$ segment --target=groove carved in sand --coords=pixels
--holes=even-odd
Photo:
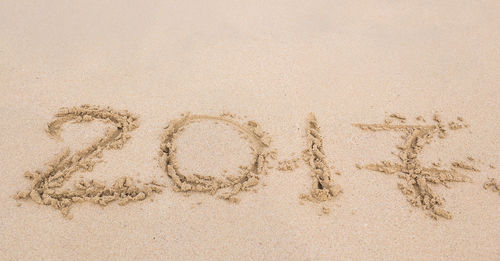
[[[400,163],[396,163],[387,161],[357,167],[390,174],[398,173],[398,177],[405,181],[401,183],[398,183],[398,187],[412,205],[422,208],[433,218],[441,217],[449,219],[452,217],[451,213],[443,209],[444,199],[433,191],[430,184],[440,184],[447,187],[448,182],[461,182],[472,181],[469,177],[453,169],[441,169],[434,167],[424,167],[418,159],[418,156],[424,145],[430,143],[435,133],[441,138],[446,137],[447,131],[439,116],[435,115],[434,120],[436,125],[402,125],[398,124],[394,125],[388,124],[355,124],[353,125],[363,130],[378,131],[400,131],[405,133],[402,137],[404,141],[402,145],[398,146]]]
[[[304,151],[303,156],[304,161],[310,166],[312,172],[313,182],[312,188],[310,194],[305,194],[301,195],[301,199],[304,199],[317,202],[331,200],[342,192],[340,185],[334,184],[331,175],[331,170],[328,164],[328,161],[325,155],[323,144],[323,140],[317,120],[314,114],[310,113],[307,120],[306,134],[307,144],[307,149]]]
[[[171,120],[163,133],[160,153],[160,166],[167,174],[173,182],[175,191],[187,193],[196,192],[202,192],[214,195],[220,191],[219,198],[225,199],[235,203],[240,200],[235,196],[243,191],[246,191],[259,184],[260,175],[266,174],[266,165],[270,156],[269,147],[271,140],[267,133],[261,130],[260,126],[254,121],[248,121],[247,124],[242,124],[236,121],[232,115],[224,114],[220,116],[196,115],[188,114],[179,119]],[[208,120],[225,123],[233,127],[242,133],[249,140],[253,155],[253,159],[251,164],[247,166],[240,166],[239,175],[229,175],[222,178],[211,176],[196,174],[184,174],[180,172],[175,154],[176,150],[175,139],[181,133],[185,126],[197,121]]]
[[[90,105],[83,105],[78,107],[68,108],[63,108],[55,115],[56,119],[48,123],[46,131],[51,137],[61,139],[60,134],[62,130],[62,125],[69,122],[78,123],[99,120],[113,125],[113,128],[108,128],[104,137],[98,138],[88,147],[72,154],[68,148],[54,158],[51,162],[47,163],[47,169],[31,172],[27,171],[24,176],[31,180],[32,184],[29,189],[18,192],[14,198],[19,199],[29,199],[41,205],[49,205],[61,211],[64,216],[71,218],[69,211],[72,205],[79,202],[91,202],[104,206],[111,202],[118,200],[120,205],[133,201],[140,201],[154,193],[161,192],[161,184],[154,182],[147,183],[139,188],[130,177],[122,177],[115,181],[113,186],[109,187],[102,183],[95,180],[80,180],[75,184],[73,189],[62,189],[63,184],[77,171],[92,171],[94,166],[101,161],[103,151],[107,149],[121,149],[130,138],[129,132],[138,127],[138,117],[132,115],[127,111],[116,111],[108,107],[104,108]]]

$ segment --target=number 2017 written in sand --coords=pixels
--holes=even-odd
[[[227,113],[217,116],[184,114],[178,119],[171,120],[162,135],[159,153],[159,164],[171,181],[173,190],[187,194],[195,192],[207,193],[232,202],[239,202],[238,193],[252,189],[259,184],[260,178],[272,168],[271,163],[277,163],[277,171],[289,171],[299,167],[299,159],[277,161],[277,151],[271,148],[271,138],[256,121],[239,122],[235,116]],[[92,171],[94,166],[101,161],[104,151],[110,149],[121,149],[131,137],[130,132],[139,127],[138,117],[126,111],[117,111],[110,108],[90,105],[84,105],[76,107],[60,109],[55,115],[56,119],[47,124],[47,133],[52,137],[60,139],[60,134],[65,123],[80,123],[98,120],[110,124],[104,136],[97,139],[88,147],[72,153],[67,149],[53,158],[44,170],[28,171],[24,174],[31,182],[30,188],[18,192],[14,197],[19,200],[24,199],[43,205],[49,205],[61,211],[64,216],[71,218],[70,209],[73,204],[81,202],[90,202],[103,206],[115,201],[122,205],[135,201],[142,201],[156,193],[161,193],[166,186],[154,180],[140,184],[129,177],[120,177],[110,186],[96,180],[79,179],[71,188],[64,185],[75,172],[82,171]],[[356,167],[391,174],[397,174],[402,181],[397,186],[412,205],[418,207],[434,218],[451,218],[451,214],[443,208],[444,199],[433,191],[430,184],[447,186],[448,182],[460,182],[471,181],[470,177],[456,170],[478,171],[478,169],[464,162],[452,162],[452,168],[443,169],[436,163],[429,167],[422,166],[418,158],[423,146],[431,142],[434,136],[445,138],[450,130],[456,130],[469,127],[460,117],[446,126],[438,115],[434,115],[433,124],[426,124],[422,116],[416,119],[420,124],[412,125],[406,124],[406,117],[394,113],[382,124],[354,124],[354,126],[366,131],[397,131],[403,133],[403,142],[399,147],[398,162],[385,161]],[[248,141],[254,154],[250,165],[240,166],[238,174],[219,177],[180,172],[176,158],[176,139],[189,124],[200,121],[210,121],[223,123],[233,127]],[[332,172],[323,148],[323,140],[317,118],[312,113],[307,117],[306,130],[307,148],[303,151],[302,160],[309,166],[313,180],[311,191],[300,195],[301,202],[308,201],[316,203],[323,203],[331,200],[342,193],[342,188],[332,180]],[[490,180],[487,187],[498,188],[496,181]],[[322,212],[327,214],[330,210],[322,205]]]

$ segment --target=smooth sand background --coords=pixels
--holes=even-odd
[[[498,1],[252,1],[246,4],[233,1],[148,1],[0,1],[0,170],[0,260],[129,260],[133,259],[194,260],[220,259],[233,260],[341,260],[387,259],[392,260],[497,260],[500,256],[500,196],[481,188],[487,177],[499,177],[500,49],[500,6]],[[105,152],[106,163],[99,164],[93,172],[82,175],[111,181],[122,175],[138,176],[145,181],[153,176],[169,183],[155,161],[163,126],[183,112],[217,114],[227,111],[256,120],[272,135],[281,159],[297,155],[305,148],[304,130],[307,113],[315,111],[325,137],[325,151],[343,175],[333,177],[346,191],[331,203],[330,216],[319,216],[319,207],[313,204],[299,205],[298,195],[310,190],[311,182],[306,166],[289,173],[272,172],[262,180],[268,186],[258,188],[258,193],[243,193],[241,204],[233,204],[205,195],[186,197],[169,190],[149,201],[120,207],[116,203],[104,208],[89,204],[76,205],[72,210],[75,219],[67,220],[52,208],[27,202],[18,208],[12,194],[30,185],[23,177],[24,171],[38,169],[63,147],[82,148],[103,132],[103,124],[66,125],[62,143],[51,139],[42,131],[59,107],[85,104],[111,105],[114,109],[127,109],[140,115],[141,124],[123,150]],[[368,133],[352,127],[352,123],[379,123],[388,113],[397,112],[412,118],[422,114],[429,119],[435,110],[447,121],[462,115],[471,125],[470,130],[452,131],[447,139],[437,140],[425,148],[422,159],[426,165],[440,158],[445,163],[470,156],[482,160],[481,173],[471,173],[474,183],[453,183],[450,188],[434,187],[446,200],[445,208],[454,214],[453,220],[431,220],[419,209],[411,207],[397,188],[398,177],[355,168],[355,163],[369,163],[394,158],[390,153],[400,141],[398,133]],[[181,164],[185,170],[235,169],[239,164],[247,162],[248,148],[229,127],[203,123],[189,128],[179,141]],[[497,171],[487,167],[491,162],[497,166]]]

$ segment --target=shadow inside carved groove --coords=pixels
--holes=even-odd
[[[305,194],[301,195],[301,199],[317,202],[331,200],[342,192],[340,185],[334,184],[331,174],[331,170],[323,148],[323,140],[317,120],[314,114],[310,113],[308,117],[306,130],[307,148],[303,153],[303,159],[308,164],[311,169],[313,181],[312,188],[310,194]],[[323,212],[327,212],[327,208],[323,208]]]

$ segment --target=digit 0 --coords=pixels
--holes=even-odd
[[[212,194],[219,194],[219,198],[225,199],[234,202],[238,202],[237,194],[257,185],[260,179],[260,175],[265,173],[265,166],[268,162],[270,138],[266,132],[262,131],[259,125],[253,121],[248,121],[247,124],[242,124],[233,119],[230,115],[214,116],[188,114],[179,119],[171,120],[162,135],[161,148],[159,153],[160,157],[160,166],[166,172],[168,176],[173,182],[174,190],[185,193],[196,192],[200,192]],[[244,133],[250,142],[253,153],[253,159],[251,164],[240,168],[240,173],[235,176],[229,176],[221,178],[217,177],[195,174],[185,174],[180,172],[176,158],[176,138],[182,131],[184,127],[196,121],[212,121],[225,123]]]

